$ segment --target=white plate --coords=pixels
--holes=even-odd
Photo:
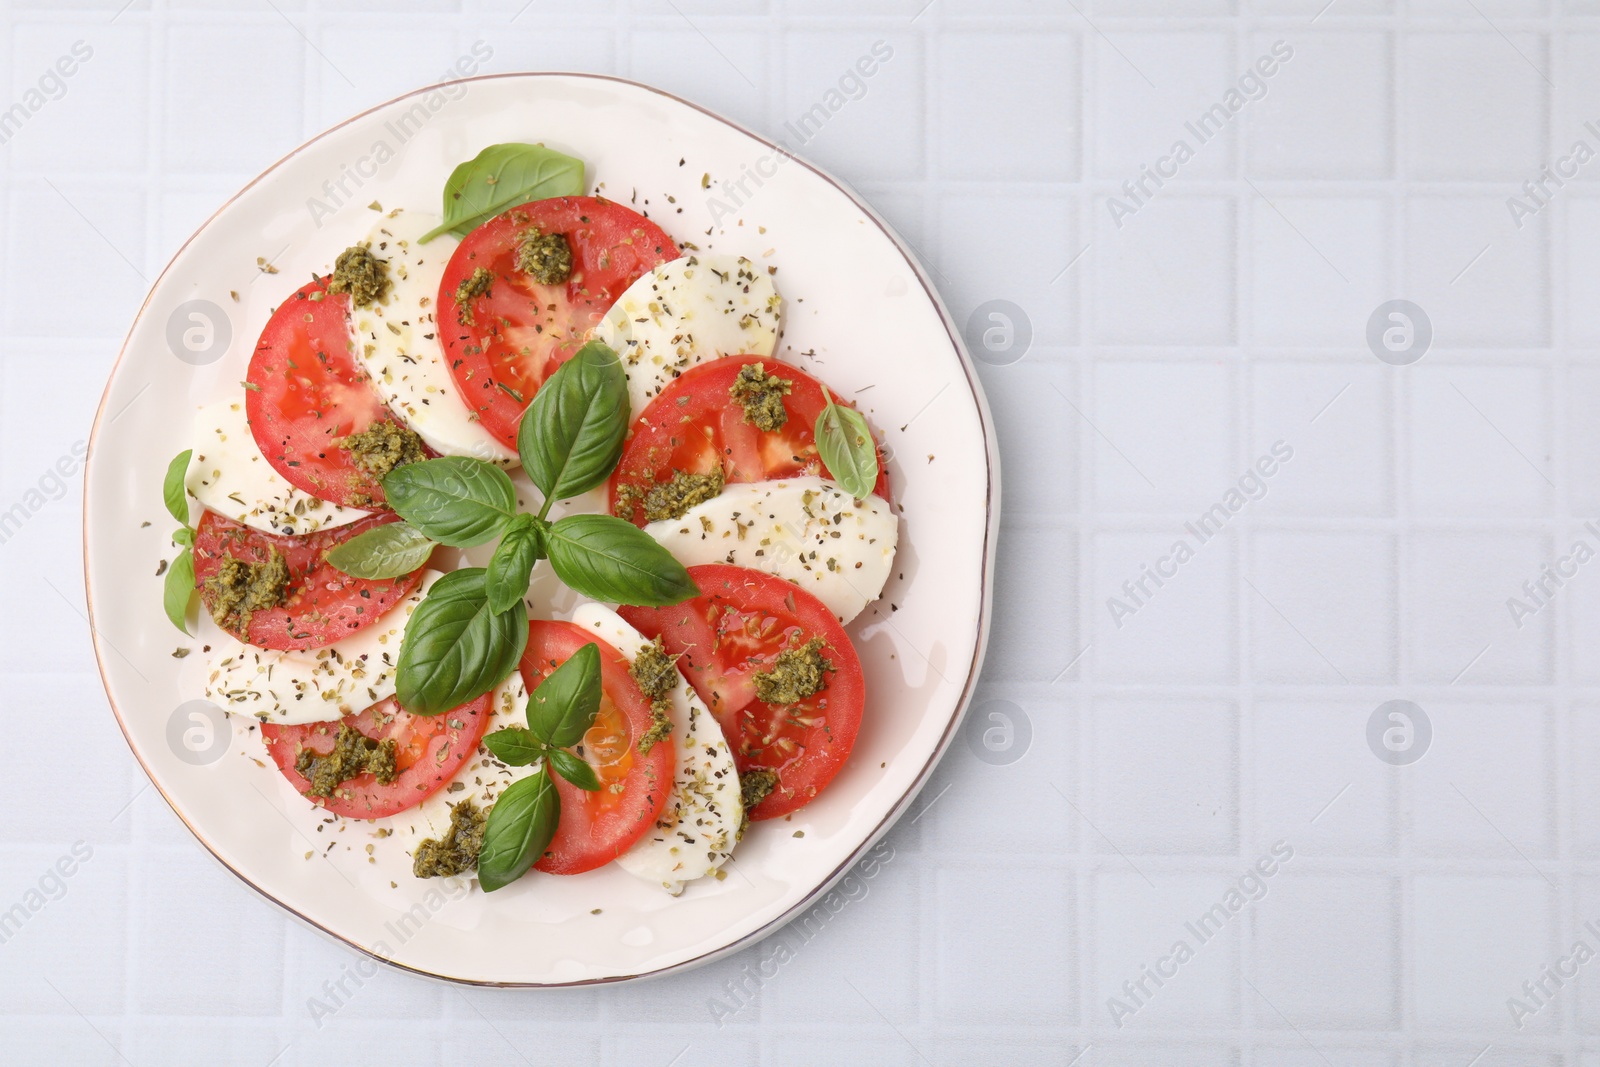
[[[511,985],[568,985],[626,979],[697,965],[764,935],[813,902],[905,811],[957,729],[982,659],[999,500],[998,457],[976,374],[926,277],[883,222],[836,180],[717,116],[654,89],[601,76],[517,74],[475,79],[409,95],[358,116],[310,141],[246,187],[187,242],[159,278],[127,337],[97,416],[87,464],[84,521],[86,580],[98,659],[110,702],[133,751],[167,801],[205,847],[247,883],[321,930],[397,966],[452,980]],[[534,140],[584,158],[604,195],[649,212],[674,238],[776,267],[787,322],[778,355],[811,369],[842,395],[856,397],[892,448],[891,479],[903,510],[900,557],[882,602],[851,625],[870,686],[867,713],[851,761],[827,791],[790,820],[759,824],[745,837],[724,880],[695,883],[676,899],[612,866],[573,878],[533,876],[502,892],[448,895],[410,876],[405,856],[359,823],[328,827],[273,769],[249,762],[260,742],[231,717],[216,735],[185,703],[199,694],[179,688],[181,636],[164,619],[155,561],[172,556],[160,488],[168,459],[186,447],[194,406],[236,392],[251,349],[273,306],[367,231],[375,217],[368,203],[436,210],[449,169],[490,143]],[[280,268],[276,275],[258,272],[258,256]],[[218,320],[208,349],[205,317]]]

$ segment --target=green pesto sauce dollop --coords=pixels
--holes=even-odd
[[[730,397],[744,408],[744,421],[766,432],[776,431],[786,424],[789,417],[782,398],[792,390],[792,382],[768,373],[761,362],[742,367],[729,390]]]
[[[619,517],[632,519],[638,507],[643,506],[646,520],[650,522],[680,519],[692,507],[716,497],[722,492],[727,477],[720,466],[705,474],[693,474],[679,470],[674,471],[670,480],[653,484],[643,492],[636,486],[623,486],[618,494],[616,512]]]
[[[471,301],[476,298],[490,293],[495,277],[494,273],[480,266],[466,279],[459,284],[454,295],[457,306],[457,320],[459,325],[470,326],[475,324]]]
[[[776,771],[766,768],[753,768],[739,775],[739,780],[743,813],[737,838],[741,839],[750,822],[750,812],[778,787],[779,777]]]
[[[254,612],[276,607],[286,600],[290,574],[285,557],[274,546],[265,561],[253,562],[226,556],[217,571],[202,583],[202,598],[219,627],[239,635],[247,631]]]
[[[419,844],[413,854],[413,873],[415,877],[424,878],[458,875],[475,870],[483,841],[487,819],[486,812],[479,809],[470,796],[452,806],[450,828],[443,839],[426,839]]]
[[[353,463],[379,481],[397,467],[427,459],[427,455],[420,437],[416,432],[390,419],[383,419],[370,425],[367,429],[347,436],[338,443],[338,447],[349,454]]]
[[[651,705],[652,722],[637,744],[637,749],[641,754],[649,752],[654,745],[670,736],[674,726],[671,716],[670,697],[680,678],[675,659],[666,653],[659,637],[643,646],[630,665],[629,673]]]
[[[825,675],[835,669],[833,664],[821,654],[825,644],[821,638],[813,638],[803,646],[786,649],[779,654],[772,668],[753,674],[757,698],[766,703],[780,705],[792,704],[811,697],[824,688],[826,683]]]
[[[380,742],[368,737],[346,724],[341,724],[333,749],[325,755],[308,748],[301,748],[296,757],[295,770],[309,782],[308,796],[331,797],[343,782],[370,772],[379,784],[391,784],[398,775],[396,764],[397,744],[393,738],[387,738]]]
[[[521,233],[517,239],[516,268],[541,284],[560,284],[569,280],[573,267],[573,255],[570,244],[561,233],[544,233],[535,227]]]
[[[386,261],[375,256],[366,244],[351,245],[338,256],[328,289],[332,292],[349,294],[354,307],[362,307],[384,300],[391,285]]]

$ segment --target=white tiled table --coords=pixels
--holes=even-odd
[[[8,1063],[391,1063],[1313,1065],[1600,1065],[1600,962],[1590,962],[1517,1027],[1507,1002],[1600,924],[1600,561],[1589,561],[1519,628],[1506,604],[1600,518],[1600,158],[1515,225],[1506,200],[1600,127],[1600,4],[1587,0],[1333,0],[1211,0],[845,0],[417,3],[376,16],[355,0],[262,2],[11,0],[0,13],[4,109],[81,39],[93,56],[0,147],[0,511],[25,501],[31,517],[0,544],[0,670],[11,743],[0,747],[0,912],[18,902],[75,843],[90,858],[0,946],[0,1059]],[[388,972],[361,978],[358,957],[293,924],[218,868],[146,785],[106,710],[81,613],[78,480],[50,474],[84,437],[118,341],[156,270],[225,196],[307,136],[372,103],[429,81],[479,40],[494,49],[485,70],[585,69],[648,80],[776,136],[879,39],[894,57],[802,150],[856,185],[920,249],[958,319],[988,300],[1010,300],[1026,317],[1032,345],[982,368],[1003,443],[1007,492],[995,631],[976,724],[1012,719],[1010,749],[958,742],[880,872],[757,993],[727,992],[769,949],[654,984],[563,993],[459,991]],[[1436,334],[1421,362],[1394,367],[1367,349],[1368,315],[1397,297],[1422,306]],[[1392,766],[1368,746],[1368,718],[1387,700],[1415,701],[1432,727],[1422,759]],[[1186,130],[1279,40],[1294,51],[1204,145]],[[1294,452],[1207,541],[1185,531],[1281,441]],[[1109,201],[1185,138],[1195,152],[1118,226]],[[1131,600],[1145,564],[1173,574]],[[1160,564],[1186,538],[1194,558]]]

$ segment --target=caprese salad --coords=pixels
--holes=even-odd
[[[179,555],[164,568],[165,612],[195,642],[203,695],[258,733],[282,780],[332,819],[361,820],[403,840],[415,877],[469,879],[493,892],[529,874],[575,875],[612,863],[673,893],[721,868],[752,823],[790,816],[823,792],[848,760],[867,706],[862,666],[845,626],[881,595],[897,549],[898,523],[879,446],[864,417],[806,370],[777,356],[783,305],[771,269],[681,243],[632,207],[586,192],[585,163],[537,144],[492,145],[447,177],[441,214],[372,204],[375,220],[365,240],[329,252],[331,268],[283,297],[253,348],[239,391],[197,410],[191,448],[172,460],[164,485]],[[560,618],[530,590],[542,564],[583,601]],[[485,566],[465,566],[462,550],[483,546]]]

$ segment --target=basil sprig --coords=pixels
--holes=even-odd
[[[544,759],[545,766],[508,787],[491,807],[478,860],[479,884],[488,893],[518,880],[543,855],[559,824],[560,800],[549,773],[554,772],[585,791],[599,790],[599,778],[586,760],[567,749],[581,741],[599,710],[601,695],[601,664],[597,645],[587,643],[542,681],[530,697],[526,714],[528,727],[509,727],[484,736],[483,743],[501,761],[514,766],[527,766]]]
[[[163,588],[163,605],[165,613],[174,626],[188,636],[187,615],[189,605],[196,590],[196,578],[192,553],[193,531],[189,525],[189,506],[185,479],[193,450],[185,450],[173,458],[164,477],[163,500],[168,511],[181,527],[171,535],[171,541],[182,549],[174,559],[166,572]]]
[[[854,498],[863,499],[873,493],[879,474],[879,460],[876,446],[865,418],[856,409],[837,405],[828,391],[823,389],[827,404],[815,422],[814,437],[820,458],[830,474]]]
[[[620,458],[629,418],[626,378],[614,349],[592,341],[566,362],[541,386],[518,428],[519,459],[543,499],[537,515],[519,512],[515,487],[504,470],[490,462],[465,456],[430,459],[395,468],[382,483],[389,503],[404,521],[376,528],[329,552],[330,563],[355,576],[391,577],[419,566],[435,543],[465,548],[500,539],[486,568],[455,572],[434,584],[409,621],[396,675],[400,705],[417,714],[436,714],[482,695],[501,683],[514,668],[527,639],[525,598],[537,561],[548,558],[557,577],[575,591],[601,602],[666,607],[699,594],[686,569],[665,549],[633,524],[606,514],[572,515],[553,522],[547,517],[553,503],[602,486]],[[557,748],[576,742],[556,740]]]
[[[342,572],[361,579],[382,579],[406,575],[425,565],[437,543],[420,530],[406,522],[393,522],[372,528],[329,550],[326,554],[327,561]]]
[[[485,585],[486,571],[480,567],[452,571],[436,581],[410,617],[401,649],[396,678],[397,698],[406,710],[419,715],[437,715],[483,695],[505,680],[518,663],[528,639],[527,607],[520,598],[506,611],[496,613],[490,608]]]
[[[490,145],[471,160],[457,166],[446,181],[443,194],[443,224],[418,239],[421,244],[448,232],[462,237],[482,223],[518,205],[540,199],[582,195],[585,189],[584,162],[539,145],[516,143]]]

